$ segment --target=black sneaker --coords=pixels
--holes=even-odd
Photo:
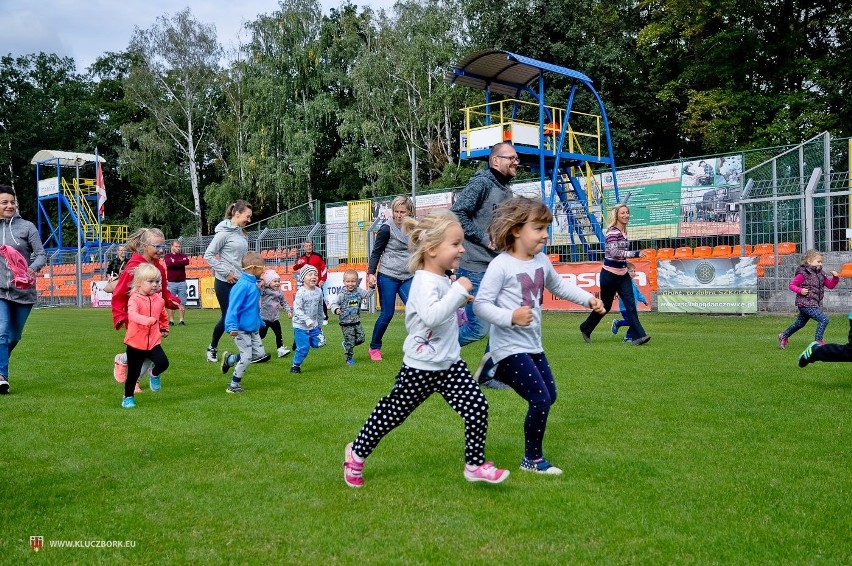
[[[223,358],[221,366],[222,373],[224,374],[228,372],[231,367],[231,366],[228,360],[229,360],[230,353],[226,350],[223,354]]]
[[[263,363],[267,362],[271,359],[271,355],[267,354],[266,354],[262,356],[251,360],[250,363],[254,364],[255,363]]]
[[[211,347],[213,346],[208,346],[207,351],[207,361],[209,362],[213,362],[213,363],[217,362],[217,348]]]
[[[651,337],[647,335],[646,335],[632,341],[632,345],[636,346],[640,346],[650,341]]]
[[[242,386],[238,384],[236,385],[229,385],[226,390],[227,393],[236,394],[243,393],[247,390],[241,387]]]
[[[290,373],[294,374],[298,374],[302,373],[301,368],[299,365],[293,365],[290,370]]]
[[[169,321],[169,326],[174,326],[175,324],[175,322],[173,321]]]
[[[5,395],[9,393],[9,383],[5,377],[1,376],[0,377],[0,394]]]
[[[181,320],[178,324],[181,326],[185,326],[185,321]]]

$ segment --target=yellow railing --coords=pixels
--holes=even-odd
[[[507,99],[463,108],[464,118],[464,130],[460,133],[470,141],[472,132],[498,128],[503,131],[503,141],[511,141],[505,137],[511,134],[511,127],[515,124],[539,128],[538,113],[539,108],[537,103],[515,99]],[[589,119],[589,123],[581,131],[570,124],[567,139],[569,152],[576,153],[575,148],[579,149],[578,137],[583,137],[595,140],[598,159],[602,154],[601,117],[598,115],[575,111],[571,111],[571,116]],[[565,108],[546,106],[553,122],[542,125],[545,136],[545,148],[555,151],[564,118]],[[470,155],[470,143],[466,153]],[[512,115],[518,104],[516,115]],[[585,131],[586,127],[593,131]]]
[[[80,179],[79,185],[76,178],[69,183],[63,178],[61,182],[63,193],[72,211],[79,221],[84,240],[95,241],[99,239],[104,242],[126,242],[128,234],[128,225],[111,225],[92,223],[91,219],[98,219],[85,196],[96,194],[96,179]]]

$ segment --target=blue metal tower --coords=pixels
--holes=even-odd
[[[577,71],[501,50],[487,50],[470,54],[455,65],[446,77],[450,83],[463,85],[485,91],[485,104],[464,108],[465,123],[460,136],[461,158],[486,160],[492,146],[498,142],[510,141],[517,152],[522,165],[540,174],[540,196],[557,216],[559,207],[566,218],[573,262],[578,259],[578,243],[590,259],[598,255],[604,240],[602,224],[609,207],[592,166],[609,169],[605,176],[607,183],[612,185],[615,203],[619,200],[615,165],[608,121],[603,104],[589,77]],[[545,74],[567,77],[570,83],[567,101],[563,109],[545,104],[546,89]],[[597,104],[597,114],[573,110],[579,88],[585,89]],[[492,100],[494,94],[509,98]]]
[[[93,154],[46,150],[41,150],[30,161],[36,168],[36,182],[38,195],[37,212],[37,228],[47,251],[59,250],[68,251],[77,249],[77,230],[81,238],[81,248],[89,250],[98,249],[100,244],[122,242],[127,240],[127,225],[103,225],[96,212],[98,199],[95,178],[80,178],[80,168],[94,162],[105,163],[104,159]],[[64,241],[69,220],[75,231],[71,232],[72,242]]]

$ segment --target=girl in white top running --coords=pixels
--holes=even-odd
[[[445,272],[457,268],[463,251],[464,233],[455,215],[447,210],[437,208],[419,221],[409,217],[403,221],[403,230],[407,235],[411,256],[408,268],[414,275],[405,311],[406,338],[403,346],[404,354],[403,363],[391,392],[380,400],[353,442],[345,447],[344,480],[350,487],[361,487],[364,462],[386,435],[405,421],[408,416],[433,393],[438,392],[465,421],[465,463],[463,474],[466,480],[499,483],[509,477],[509,471],[497,468],[485,460],[484,448],[488,423],[488,403],[460,355],[456,311],[470,300],[471,281],[463,276],[451,283]]]
[[[563,472],[544,458],[542,446],[549,411],[557,396],[556,385],[541,343],[541,308],[545,288],[559,297],[603,313],[603,303],[592,295],[560,277],[542,251],[548,240],[548,230],[553,218],[549,209],[540,201],[522,197],[517,197],[504,202],[497,209],[489,229],[490,239],[502,253],[489,264],[473,304],[475,314],[491,324],[490,353],[496,366],[495,379],[507,384],[529,403],[524,425],[525,449],[520,470],[557,476]]]

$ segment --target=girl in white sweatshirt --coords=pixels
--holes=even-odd
[[[362,472],[365,460],[389,432],[404,422],[407,417],[433,393],[439,393],[465,421],[465,464],[463,474],[466,480],[499,483],[509,477],[509,472],[495,467],[485,460],[484,448],[488,422],[488,403],[460,356],[456,311],[470,300],[471,281],[463,276],[451,283],[445,272],[457,268],[463,251],[464,233],[455,215],[445,209],[436,209],[419,221],[407,217],[402,224],[411,252],[409,271],[415,272],[406,306],[405,319],[407,334],[403,347],[404,355],[403,363],[390,393],[379,401],[354,441],[345,447],[344,480],[350,487],[361,487],[363,483]]]

